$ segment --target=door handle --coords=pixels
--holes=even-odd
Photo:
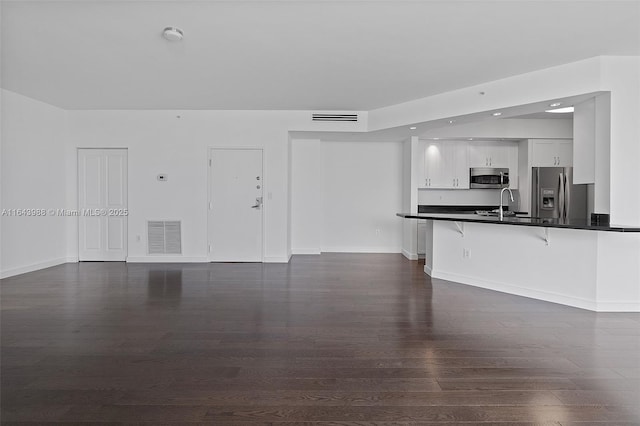
[[[260,209],[263,202],[262,197],[256,197],[256,204],[250,207],[256,209]]]
[[[565,219],[570,219],[570,214],[571,192],[571,183],[569,182],[567,173],[565,173],[564,176],[564,192],[565,194],[564,199],[565,197],[564,203],[565,207],[564,208]]]
[[[558,195],[557,207],[558,215],[559,220],[565,219],[565,184],[564,173],[559,173]]]

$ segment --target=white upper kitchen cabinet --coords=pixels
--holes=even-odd
[[[469,176],[468,147],[466,141],[424,141],[424,178],[420,188],[441,189],[469,189]]]
[[[469,142],[469,167],[488,167],[505,168],[509,167],[509,144],[505,143],[488,141]]]
[[[530,156],[530,167],[565,167],[573,165],[573,145],[572,140],[540,139],[533,141],[530,145],[531,149]]]
[[[473,141],[468,143],[469,168],[482,167],[508,168],[510,175],[510,188],[514,189],[518,189],[518,145],[516,142],[504,141]]]

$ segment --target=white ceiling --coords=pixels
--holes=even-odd
[[[68,109],[259,109],[368,110],[599,55],[640,55],[640,1],[454,1],[348,1],[267,1],[2,1],[2,87]],[[184,30],[185,39],[178,43],[165,42],[160,33],[165,26],[178,26]]]

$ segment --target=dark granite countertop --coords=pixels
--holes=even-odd
[[[451,214],[443,213],[397,213],[396,215],[400,217],[412,219],[425,219],[460,222],[470,222],[503,225],[528,226],[551,228],[558,228],[613,232],[640,232],[640,227],[636,226],[629,226],[613,224],[609,225],[592,225],[588,220],[578,220],[574,219],[568,220],[526,217],[517,215],[505,217],[501,220],[496,216],[482,216],[471,213],[455,213]]]

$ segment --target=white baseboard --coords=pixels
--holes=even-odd
[[[527,297],[539,300],[556,303],[592,311],[599,311],[599,306],[596,301],[573,296],[550,292],[531,289],[510,284],[499,282],[486,280],[454,273],[432,270],[431,278],[441,279],[491,290],[507,293],[513,295]],[[613,305],[608,307],[613,310]]]
[[[401,254],[402,252],[403,256],[410,260],[418,260],[419,258],[418,254],[409,252],[407,250],[403,249],[402,248]]]
[[[290,259],[290,257],[284,256],[274,256],[270,257],[264,257],[263,259],[263,263],[288,263]]]
[[[321,249],[321,253],[379,253],[383,254],[388,253],[402,253],[402,249],[398,247],[326,247]]]
[[[0,278],[3,279],[22,274],[36,271],[42,269],[64,264],[68,262],[68,257],[62,257],[42,262],[39,262],[15,268],[4,270],[0,272]]]
[[[636,303],[625,301],[611,301],[603,302],[599,301],[601,302],[597,302],[597,312],[640,312],[640,303]]]
[[[126,262],[129,263],[207,263],[208,261],[207,257],[194,257],[172,256],[135,256],[133,257],[127,257]]]
[[[321,252],[319,248],[294,248],[296,249],[292,249],[292,253],[296,255],[319,255]]]
[[[424,268],[424,272],[428,275],[432,277],[433,271],[431,267],[425,264]]]

